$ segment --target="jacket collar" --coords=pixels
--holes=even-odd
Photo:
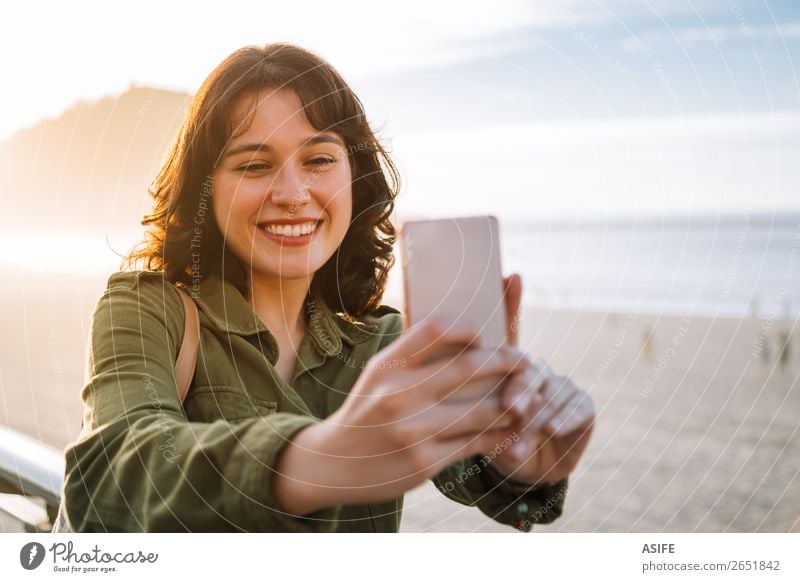
[[[209,274],[196,286],[189,286],[187,290],[191,292],[192,297],[214,326],[221,331],[246,336],[262,333],[267,333],[274,346],[275,338],[256,314],[239,290],[229,281],[216,274]],[[320,352],[329,356],[333,356],[341,352],[343,340],[352,346],[365,340],[378,331],[378,326],[350,320],[345,316],[332,311],[321,297],[309,294],[304,305],[308,315],[309,331],[315,345]]]

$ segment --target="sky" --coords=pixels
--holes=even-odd
[[[247,44],[289,40],[317,52],[331,62],[353,86],[400,166],[405,190],[397,208],[405,215],[496,213],[506,220],[581,216],[594,217],[757,212],[776,213],[800,210],[800,62],[800,2],[745,0],[605,1],[552,0],[473,2],[309,2],[276,4],[261,2],[173,3],[29,2],[3,8],[0,29],[4,84],[0,139],[45,117],[56,115],[76,101],[120,93],[132,84],[194,92],[211,69],[230,52]]]

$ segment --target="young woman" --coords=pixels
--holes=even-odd
[[[479,347],[475,330],[438,317],[404,330],[401,312],[381,303],[396,234],[390,219],[398,186],[396,169],[371,130],[359,99],[331,66],[316,55],[287,43],[236,50],[210,74],[192,101],[179,134],[154,184],[155,210],[142,222],[149,227],[147,240],[128,257],[128,266],[140,261],[145,269],[114,272],[93,314],[86,386],[83,390],[85,434],[66,450],[65,515],[75,531],[398,531],[404,493],[431,478],[446,497],[476,507],[494,519],[526,530],[561,515],[567,480],[587,444],[594,415],[590,399],[570,381],[534,364],[516,346],[515,325],[509,328],[510,345],[499,350]],[[198,305],[201,331],[199,358],[190,391],[182,406],[175,387],[175,358],[184,330],[184,311],[174,283],[182,283]],[[458,401],[445,397],[471,376],[507,374],[500,397]],[[521,281],[516,275],[506,279],[509,321],[516,321]],[[435,356],[452,345],[463,347],[456,356]]]

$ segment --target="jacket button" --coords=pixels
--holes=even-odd
[[[526,501],[521,501],[516,505],[515,512],[515,516],[512,520],[512,524],[515,528],[520,530],[524,529],[526,522],[526,518],[528,517],[529,505]]]

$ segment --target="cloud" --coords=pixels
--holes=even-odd
[[[736,25],[699,27],[694,26],[674,28],[667,30],[646,30],[632,37],[621,40],[619,44],[622,49],[628,51],[637,51],[651,48],[656,45],[671,44],[690,46],[705,43],[723,44],[728,42],[747,41],[782,40],[800,38],[800,22],[791,22],[769,25],[749,25],[745,21]]]

